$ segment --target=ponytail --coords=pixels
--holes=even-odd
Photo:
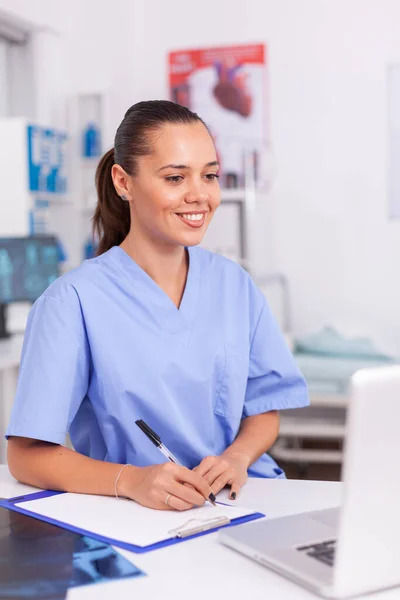
[[[129,203],[121,199],[116,192],[111,175],[111,170],[114,163],[114,149],[111,149],[103,156],[98,165],[95,178],[98,200],[93,219],[93,233],[95,238],[99,239],[99,243],[97,255],[100,255],[107,251],[115,245],[120,245],[128,234],[130,229],[130,212]]]

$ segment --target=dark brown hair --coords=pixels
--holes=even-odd
[[[121,244],[129,232],[130,228],[130,212],[129,203],[118,196],[112,180],[111,171],[113,165],[118,163],[130,176],[135,176],[137,172],[137,158],[151,153],[151,134],[164,124],[188,124],[198,122],[204,123],[198,115],[185,107],[170,101],[158,100],[140,102],[129,108],[115,135],[114,147],[103,156],[98,165],[95,178],[98,200],[93,219],[93,234],[99,241],[97,255],[107,252],[113,246]]]

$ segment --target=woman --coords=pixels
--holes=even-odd
[[[93,222],[100,239],[98,256],[55,281],[37,301],[30,313],[24,343],[17,394],[8,431],[9,440],[8,459],[11,473],[22,482],[40,487],[85,493],[124,496],[152,508],[184,510],[200,504],[229,484],[233,499],[249,475],[263,477],[283,477],[283,473],[266,453],[276,439],[279,427],[278,410],[308,405],[306,387],[263,296],[243,269],[226,259],[198,247],[220,202],[217,155],[212,139],[202,120],[188,109],[168,101],[150,101],[131,106],[117,131],[114,148],[101,159],[96,176],[98,203]],[[169,463],[134,423],[141,418],[153,429],[184,466]],[[76,452],[61,446],[68,432]]]

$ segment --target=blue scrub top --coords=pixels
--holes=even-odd
[[[22,354],[17,393],[7,434],[64,444],[67,432],[77,452],[100,460],[144,466],[164,462],[165,458],[134,423],[141,418],[159,434],[163,442],[186,467],[193,468],[207,455],[219,455],[234,441],[243,418],[265,412],[306,406],[309,402],[305,383],[261,292],[242,268],[230,260],[197,247],[189,248],[189,270],[183,298],[179,309],[152,279],[120,247],[116,246],[99,257],[85,261],[81,266],[56,280],[35,303],[29,315]],[[250,467],[249,475],[265,477],[283,476],[273,459],[265,454]]]

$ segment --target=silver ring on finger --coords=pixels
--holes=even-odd
[[[169,506],[169,500],[171,496],[171,494],[168,494],[165,499],[165,501],[164,501],[167,506]]]

